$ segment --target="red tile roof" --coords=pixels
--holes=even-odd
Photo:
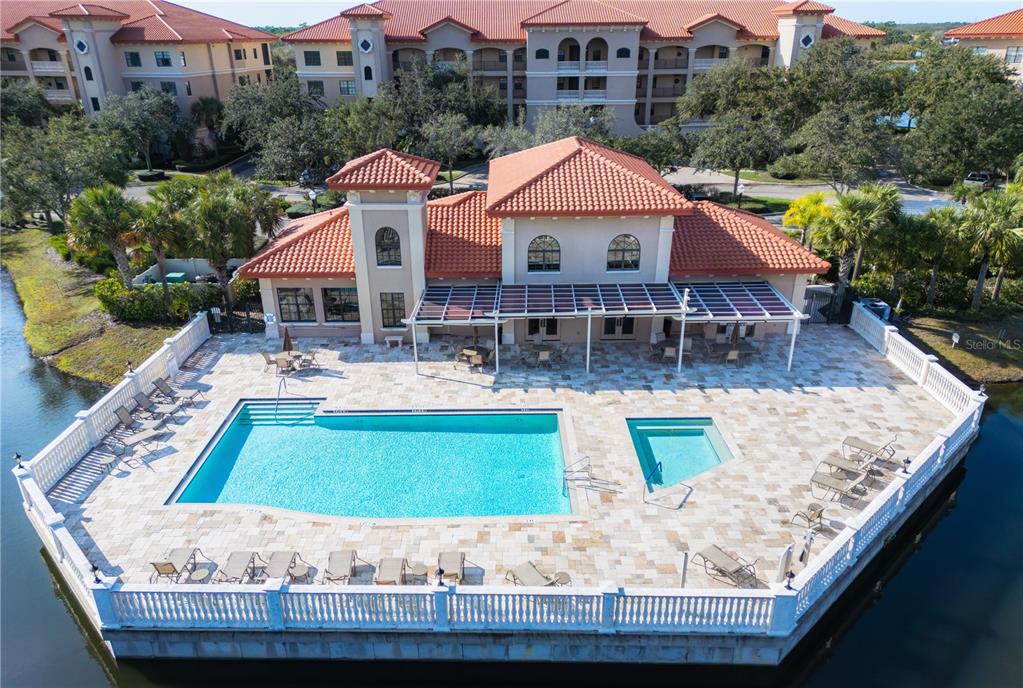
[[[822,37],[826,39],[844,36],[849,36],[855,38],[882,38],[886,35],[884,31],[868,26],[856,23],[846,19],[832,15],[824,16],[824,25],[822,31]]]
[[[671,250],[670,273],[672,277],[695,275],[729,276],[734,275],[761,275],[786,273],[809,274],[821,274],[829,270],[829,265],[759,216],[708,201],[697,202],[693,214],[676,217]]]
[[[500,219],[486,213],[486,191],[471,191],[428,202],[427,208],[428,218],[428,229],[425,248],[426,274],[427,278],[458,277],[483,278],[501,278],[501,246]]]
[[[598,0],[566,0],[566,1],[538,13],[522,21],[521,25],[525,27],[538,26],[582,26],[605,25],[637,25],[641,26],[647,23],[646,19]]]
[[[348,190],[426,190],[432,187],[440,170],[440,163],[421,157],[388,149],[382,149],[350,161],[326,181],[330,189]]]
[[[1023,38],[1023,8],[1009,12],[974,23],[954,28],[946,32],[944,37],[953,38],[980,39],[989,38]]]
[[[664,215],[687,212],[692,205],[642,159],[579,137],[570,137],[499,158],[491,161],[487,197],[487,210],[498,217],[537,216],[547,217],[649,215]]]
[[[695,28],[714,21],[720,21],[740,29],[746,28],[741,24],[718,12],[706,14],[686,24],[684,28],[690,32]]]
[[[640,34],[643,41],[670,40],[689,40],[694,36],[685,27],[707,15],[720,14],[742,27],[736,36],[741,40],[760,39],[778,39],[777,18],[771,11],[780,6],[777,0],[503,0],[496,1],[471,0],[380,0],[369,5],[391,15],[383,24],[386,40],[393,42],[424,42],[423,30],[448,18],[474,31],[472,40],[478,42],[498,42],[525,43],[524,24],[531,21],[544,22],[554,17],[563,17],[567,25],[595,18],[600,22],[645,23]],[[348,21],[342,17],[332,17],[324,21],[285,35],[284,40],[296,42],[351,42]],[[825,15],[826,35],[850,35],[858,37],[870,37],[884,34],[861,24]],[[830,9],[825,5],[803,1],[795,5]]]
[[[794,2],[790,2],[777,6],[771,10],[772,14],[781,16],[797,14],[829,14],[834,12],[834,8],[812,0],[797,0]]]
[[[162,42],[191,43],[222,42],[233,40],[250,40],[269,41],[276,40],[276,36],[162,0],[104,0],[101,4],[89,3],[70,5],[68,0],[3,0],[0,39],[7,43],[18,40],[11,30],[28,18],[63,35],[62,19],[87,16],[122,19],[122,28],[113,34],[111,40],[116,43],[139,42]]]
[[[247,278],[304,277],[355,277],[355,263],[352,248],[348,209],[342,208],[312,215],[292,221],[276,238],[255,256],[238,269],[239,276]]]
[[[339,16],[345,17],[362,18],[391,18],[388,13],[369,4],[359,4],[341,12]]]

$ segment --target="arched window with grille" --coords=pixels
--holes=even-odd
[[[386,267],[401,266],[401,261],[400,238],[396,230],[390,227],[383,227],[378,230],[375,237],[376,255],[377,265]]]
[[[94,79],[92,69],[88,66],[83,67],[84,76],[86,81],[93,81]]]
[[[531,273],[536,272],[560,272],[560,246],[556,239],[547,235],[536,236],[530,243],[527,252],[527,271]]]
[[[536,50],[535,55],[536,59],[549,59],[550,55],[549,50],[544,48]]]
[[[631,57],[631,52],[629,48],[619,48],[616,52],[616,57],[622,59]]]
[[[364,80],[369,81],[373,81],[373,71],[371,66],[365,66],[363,71],[364,73]]]
[[[640,243],[633,235],[623,234],[616,237],[610,242],[607,253],[607,270],[612,271],[634,271],[639,270],[640,260]]]

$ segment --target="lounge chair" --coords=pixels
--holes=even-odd
[[[693,560],[701,559],[706,573],[717,580],[728,580],[739,586],[750,581],[756,581],[756,573],[755,566],[758,560],[748,561],[737,555],[733,557],[716,545],[712,545],[696,554]]]
[[[400,585],[404,583],[408,564],[406,559],[397,557],[386,557],[380,560],[373,580],[376,585]]]
[[[283,579],[288,577],[291,570],[299,556],[297,551],[274,551],[269,554],[264,572],[267,578],[274,579]]]
[[[457,584],[463,583],[464,575],[464,565],[465,557],[464,553],[455,551],[449,551],[440,553],[438,560],[438,569],[443,572],[440,575],[442,580],[447,581],[451,581]]]
[[[140,393],[136,393],[133,397],[138,404],[138,408],[142,411],[150,414],[151,417],[164,416],[171,416],[180,411],[182,404],[178,403],[170,404],[154,402],[144,394]]]
[[[841,478],[829,473],[815,472],[810,481],[812,494],[814,486],[823,490],[822,498],[838,499],[842,497],[857,498],[864,496],[868,491],[862,483],[869,477],[867,473],[861,473],[848,478]]]
[[[505,579],[517,586],[542,587],[567,585],[571,583],[571,578],[565,573],[561,572],[551,575],[542,571],[530,560],[513,568],[506,573]]]
[[[825,507],[816,503],[810,503],[806,509],[797,511],[790,520],[790,523],[795,524],[796,520],[800,519],[806,522],[807,527],[822,527],[822,519]]]
[[[164,428],[147,428],[134,433],[125,437],[118,437],[111,435],[107,438],[124,450],[132,450],[137,446],[142,446],[147,453],[152,453],[153,449],[149,446],[159,444],[159,439],[170,433]]]
[[[231,582],[244,583],[246,578],[250,580],[254,579],[257,568],[265,568],[266,562],[254,551],[236,551],[231,553],[225,566],[217,571],[216,580],[220,582]],[[257,559],[261,565],[257,567]]]
[[[139,430],[158,429],[165,425],[167,418],[163,417],[155,419],[135,419],[125,407],[120,406],[115,409],[115,414],[118,418],[121,424],[127,429]]]
[[[173,548],[164,560],[150,563],[154,570],[150,578],[150,582],[158,581],[162,578],[177,583],[182,575],[187,573],[195,568],[197,548]]]
[[[153,383],[159,395],[173,403],[177,403],[181,405],[190,404],[194,404],[196,396],[204,396],[202,391],[198,389],[181,389],[175,390],[163,378],[157,378]]]
[[[328,563],[323,575],[322,583],[341,583],[348,584],[352,578],[356,575],[356,563],[357,555],[355,550],[342,550],[329,553]]]
[[[898,437],[897,435],[885,445],[877,445],[854,436],[846,436],[842,443],[843,454],[855,460],[858,457],[862,457],[862,459],[871,458],[876,460],[889,461],[894,458],[895,453],[894,444]]]

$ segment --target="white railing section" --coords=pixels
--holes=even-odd
[[[933,441],[897,473],[887,486],[786,586],[776,583],[765,589],[721,589],[703,590],[636,588],[550,588],[410,586],[286,586],[278,580],[259,585],[128,585],[98,574],[44,495],[112,426],[112,409],[138,391],[146,392],[156,377],[172,373],[210,334],[204,315],[196,318],[121,383],[22,468],[15,470],[27,514],[40,537],[55,556],[74,592],[100,629],[362,630],[629,633],[738,633],[750,635],[787,635],[816,604],[831,603],[827,596],[834,583],[865,556],[870,556],[917,495],[941,476],[948,461],[976,434],[985,397],[969,389],[858,304],[853,309],[853,328],[956,415]]]

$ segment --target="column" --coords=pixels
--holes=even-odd
[[[648,50],[646,96],[644,118],[644,124],[648,126],[651,124],[652,102],[652,93],[654,81],[654,65],[656,52],[656,48],[650,47]]]
[[[33,70],[32,62],[29,50],[22,49],[20,52],[26,65],[26,69],[28,73],[31,82],[36,84],[37,80],[35,74]]]
[[[514,50],[505,49],[506,61],[506,82],[507,86],[506,99],[506,116],[509,123],[513,122],[513,97],[514,85],[513,70]]]
[[[468,75],[471,80],[474,75],[473,58],[474,50],[463,50],[467,64],[468,70]]]
[[[687,90],[692,82],[694,74],[694,69],[695,51],[691,47],[687,48],[688,53],[687,62],[686,85]]]

